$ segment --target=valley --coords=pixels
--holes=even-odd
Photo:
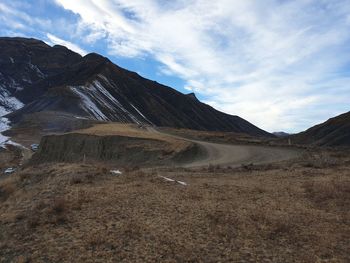
[[[17,38],[0,38],[0,92],[0,262],[269,262],[349,262],[350,214],[350,182],[349,113],[340,115],[298,134],[269,133],[238,116],[226,114],[200,101],[194,93],[185,94],[115,65],[107,58],[95,53],[82,56],[61,45],[50,46],[39,39]]]

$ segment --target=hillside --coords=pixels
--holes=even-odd
[[[244,133],[255,136],[273,136],[241,118],[220,112],[196,99],[194,94],[186,95],[166,86],[144,78],[135,73],[119,67],[106,58],[94,53],[89,54],[83,57],[62,46],[50,46],[39,40],[20,38],[0,38],[0,101],[1,115],[6,115],[14,123],[21,121],[25,115],[37,112],[47,111],[68,113],[75,117],[82,117],[102,121],[115,121],[125,123],[132,123],[213,131],[226,131]]]
[[[310,128],[304,132],[294,135],[290,137],[293,143],[302,144],[309,144],[321,146],[350,146],[350,112],[348,112],[335,117],[330,119],[323,123]]]

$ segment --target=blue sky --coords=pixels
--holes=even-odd
[[[218,109],[231,114],[238,115],[269,131],[277,131],[298,132],[331,117],[350,110],[350,0],[295,0],[291,1],[285,0],[219,0],[215,1],[203,0],[179,0],[175,1],[151,0],[2,0],[0,4],[0,36],[22,36],[39,38],[50,44],[62,44],[82,54],[96,52],[108,57],[118,65],[137,72],[146,77],[175,88],[184,93],[195,92],[200,99]]]

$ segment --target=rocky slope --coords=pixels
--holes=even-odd
[[[343,114],[336,117],[332,118],[321,124],[315,126],[301,133],[294,135],[290,137],[293,143],[302,144],[309,144],[321,146],[350,146],[350,112],[348,112]]]
[[[245,133],[255,136],[273,136],[237,116],[232,116],[218,111],[208,105],[201,103],[193,94],[185,95],[173,89],[142,77],[135,73],[119,67],[106,58],[93,53],[83,57],[62,46],[50,46],[39,40],[19,38],[0,38],[0,116],[6,115],[14,122],[18,122],[27,114],[45,111],[69,113],[73,116],[105,121],[114,121],[126,123],[134,123],[203,130],[227,131]]]

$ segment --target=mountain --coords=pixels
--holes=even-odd
[[[345,113],[330,119],[323,123],[310,128],[305,131],[290,137],[293,143],[302,144],[309,144],[321,146],[350,146],[350,112]]]
[[[275,137],[280,137],[280,138],[289,136],[291,134],[284,132],[273,132],[273,135],[277,136]]]
[[[44,111],[68,113],[75,117],[83,117],[103,121],[113,121],[129,123],[134,123],[212,131],[227,131],[245,133],[255,136],[273,136],[241,118],[220,112],[210,106],[200,102],[194,94],[185,95],[171,88],[142,77],[136,73],[122,68],[112,63],[109,59],[94,53],[89,54],[84,57],[62,46],[57,45],[52,47],[41,41],[35,39],[17,38],[0,38],[0,116],[6,115],[14,123],[21,121],[24,115]]]

